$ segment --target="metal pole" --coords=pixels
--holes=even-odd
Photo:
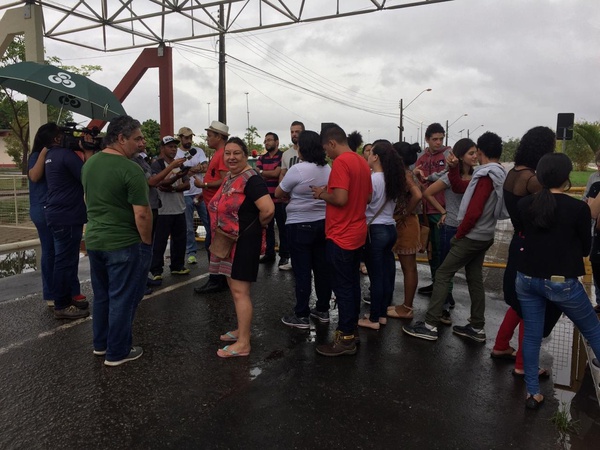
[[[223,123],[227,123],[226,98],[226,75],[225,66],[226,62],[225,57],[225,28],[224,5],[223,2],[219,8],[219,22],[220,26],[219,43],[219,109],[218,113],[219,121]]]
[[[562,153],[565,153],[566,149],[566,143],[567,127],[564,127],[563,130],[562,148]]]
[[[448,143],[448,128],[449,130],[448,120],[446,120],[446,125],[445,130],[446,128],[445,137],[445,144],[447,147]]]
[[[210,126],[211,122],[210,117],[210,102],[207,103],[208,113],[208,125],[206,126]]]
[[[247,109],[247,128],[249,131],[250,127],[250,119],[249,104],[248,97],[249,93],[247,92],[245,92],[246,97]]]
[[[399,142],[402,142],[403,136],[403,99],[400,99],[399,106],[399,110],[400,112],[399,117]]]

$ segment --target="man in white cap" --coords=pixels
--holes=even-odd
[[[178,136],[180,142],[180,146],[177,151],[176,158],[186,158],[186,162],[182,165],[189,168],[188,173],[190,180],[190,188],[183,193],[186,207],[185,211],[187,236],[186,234],[186,254],[188,264],[197,264],[196,254],[197,250],[196,235],[196,228],[194,225],[194,210],[196,211],[205,229],[208,230],[209,225],[206,206],[202,199],[202,189],[195,184],[203,184],[203,174],[207,169],[207,159],[205,153],[201,148],[192,146],[194,133],[189,127],[183,127],[179,129]],[[198,183],[194,183],[197,179]]]
[[[211,148],[216,150],[208,165],[202,186],[203,190],[203,199],[206,207],[221,185],[226,174],[229,170],[224,161],[224,151],[225,145],[229,136],[229,127],[224,123],[217,121],[212,121],[211,125],[206,129],[207,133],[207,145]],[[226,279],[224,275],[211,274],[206,284],[200,287],[193,288],[197,294],[205,294],[226,291],[228,287]],[[205,245],[210,262],[209,248],[211,240],[210,226],[206,234]]]
[[[185,265],[186,226],[185,215],[185,201],[183,197],[183,192],[189,189],[189,181],[186,170],[175,168],[157,185],[160,202],[157,221],[154,236],[152,261],[150,268],[150,279],[156,283],[161,282],[164,262],[164,255],[169,237],[171,238],[170,253],[171,262],[170,267],[171,275],[187,275],[190,271]],[[151,164],[153,177],[157,176],[170,164],[175,160],[178,145],[180,141],[171,136],[164,136],[161,140],[161,148],[159,158]]]

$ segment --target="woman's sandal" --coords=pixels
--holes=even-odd
[[[224,334],[220,336],[220,340],[226,342],[236,342],[238,339],[238,337],[233,334],[233,331],[229,331]]]
[[[547,369],[539,368],[538,373],[538,378],[541,379],[546,379],[550,377],[550,373]],[[516,377],[523,378],[525,377],[525,373],[521,373],[516,371],[516,369],[513,369],[511,373],[512,373],[512,375]]]
[[[409,307],[404,304],[397,306],[392,306],[388,307],[387,312],[387,316],[392,318],[407,319],[413,319],[413,308]],[[399,313],[398,308],[402,308],[404,311]]]
[[[516,351],[514,348],[510,347],[504,351],[500,351],[492,350],[490,357],[494,359],[510,360],[513,361],[516,359]]]

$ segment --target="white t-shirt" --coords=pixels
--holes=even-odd
[[[290,224],[312,222],[325,219],[325,201],[318,199],[314,199],[312,190],[309,186],[323,186],[327,184],[331,170],[330,165],[320,166],[313,163],[300,161],[292,166],[286,173],[279,186],[284,191],[290,195],[290,201],[286,208],[287,219],[285,224]]]
[[[300,162],[298,154],[298,151],[291,147],[283,153],[281,166],[282,170],[288,170],[294,165],[299,162]]]
[[[201,148],[195,147],[191,147],[196,149],[197,153],[188,161],[184,162],[183,166],[188,167],[193,167],[197,165],[208,161],[204,152]],[[203,174],[199,173],[189,177],[190,185],[190,189],[183,192],[184,196],[194,196],[202,193],[202,188],[197,187],[194,182],[194,178],[198,179],[201,183],[203,180]],[[184,157],[186,152],[180,148],[178,148],[175,159]]]
[[[366,214],[367,223],[373,224],[390,225],[395,225],[395,221],[393,217],[394,209],[395,211],[396,202],[392,200],[386,200],[385,191],[385,182],[383,172],[374,172],[371,176],[373,190],[371,202],[367,205]],[[385,202],[385,205],[377,217],[371,222],[371,220],[377,213]]]

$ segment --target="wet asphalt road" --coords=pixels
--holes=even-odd
[[[501,269],[485,269],[488,294],[487,343],[481,344],[455,337],[448,326],[441,329],[440,339],[434,343],[415,339],[401,333],[402,322],[391,318],[381,331],[362,330],[358,355],[327,359],[314,353],[315,344],[331,337],[337,320],[334,310],[330,326],[312,323],[310,331],[287,328],[279,320],[294,306],[293,273],[278,271],[276,266],[262,267],[252,292],[255,308],[251,357],[225,360],[216,357],[220,334],[235,328],[235,316],[229,293],[204,296],[195,295],[192,288],[205,282],[206,264],[203,253],[189,277],[165,277],[164,285],[141,303],[135,323],[134,342],[145,349],[140,359],[115,368],[104,367],[101,358],[92,355],[91,319],[69,322],[55,320],[41,299],[39,274],[31,273],[0,280],[0,314],[3,319],[0,331],[0,449],[164,449],[354,448],[427,449],[561,449],[558,432],[549,419],[559,406],[551,380],[541,383],[547,403],[537,412],[524,410],[525,384],[510,375],[512,364],[489,359],[496,331],[506,308],[501,298]],[[458,303],[453,313],[455,324],[465,324],[470,311],[464,276],[459,272],[454,291]],[[570,448],[596,449],[599,426],[592,402],[596,419]],[[80,272],[84,293],[92,299],[87,258],[83,258]],[[416,318],[423,318],[428,299],[416,296]],[[421,285],[428,284],[428,269],[420,264]],[[396,302],[400,301],[403,284],[398,270]],[[542,353],[543,366],[551,366],[550,355]]]

